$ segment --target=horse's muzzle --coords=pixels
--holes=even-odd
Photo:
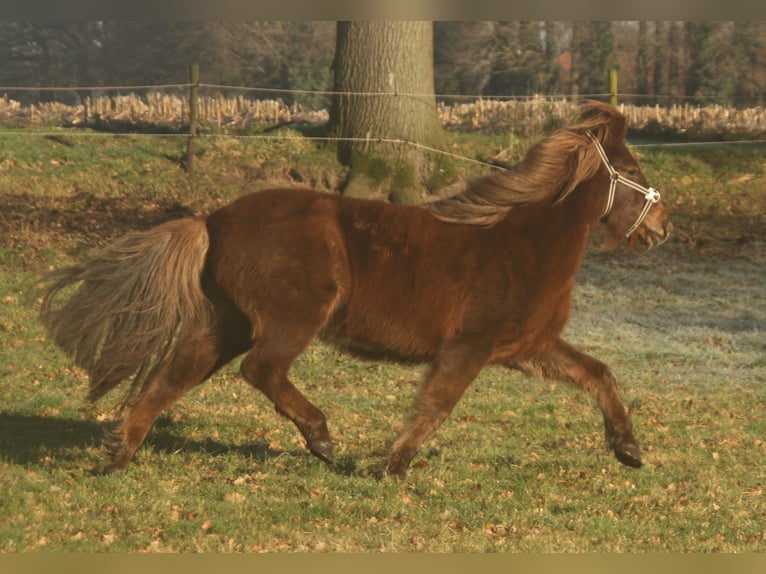
[[[639,230],[638,235],[641,242],[650,248],[660,245],[667,241],[670,236],[673,226],[671,221],[667,220],[659,228],[655,227],[645,226]]]

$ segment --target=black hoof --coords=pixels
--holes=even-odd
[[[617,459],[623,464],[630,467],[637,468],[642,467],[642,462],[638,446],[634,444],[627,444],[614,448],[614,453]]]
[[[333,443],[329,440],[317,439],[307,443],[308,448],[313,455],[325,462],[331,464],[334,462],[333,455]]]

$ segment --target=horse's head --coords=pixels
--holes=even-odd
[[[593,135],[593,142],[602,157],[603,166],[609,176],[609,190],[606,196],[602,220],[607,230],[602,247],[607,249],[615,247],[623,238],[627,238],[631,246],[640,242],[650,247],[661,244],[668,239],[672,226],[668,212],[660,202],[661,196],[660,192],[649,185],[632,153],[628,149],[624,142],[615,145],[607,152]]]
[[[602,104],[590,104],[586,109],[585,117],[599,118],[602,122],[593,124],[593,129],[584,130],[601,163],[596,176],[602,181],[607,182],[608,191],[604,196],[604,207],[601,220],[605,224],[606,232],[602,247],[608,249],[614,247],[627,237],[631,246],[640,242],[650,247],[663,243],[669,236],[672,226],[668,212],[660,203],[661,193],[649,185],[635,158],[626,145],[624,140],[627,130],[627,119],[613,108]]]

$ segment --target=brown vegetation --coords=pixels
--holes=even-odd
[[[0,99],[0,122],[13,122],[35,126],[60,123],[66,126],[98,125],[102,122],[168,125],[182,129],[188,118],[188,98],[152,91],[145,95],[127,95],[88,97],[80,106],[51,102],[25,106],[6,96]],[[535,96],[531,98],[509,100],[481,99],[455,103],[439,102],[438,107],[439,118],[445,127],[466,130],[511,130],[522,135],[539,135],[570,120],[576,114],[577,104],[562,97]],[[766,133],[766,111],[763,107],[735,108],[716,104],[698,105],[683,104],[643,106],[621,103],[618,108],[628,118],[633,129],[661,133],[726,133],[759,138]],[[198,106],[198,120],[217,127],[247,127],[287,123],[325,124],[329,118],[327,110],[307,110],[299,104],[287,105],[283,100],[263,100],[247,97],[200,96]]]

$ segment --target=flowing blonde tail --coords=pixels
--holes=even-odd
[[[52,272],[44,280],[40,318],[53,341],[90,375],[89,400],[96,401],[127,378],[134,377],[120,405],[126,407],[137,399],[152,376],[169,358],[179,333],[184,327],[203,326],[209,322],[213,310],[203,292],[200,281],[209,244],[205,220],[188,218],[165,223],[147,231],[129,233],[86,262]],[[54,308],[54,300],[61,291],[79,283],[78,287],[60,307]]]

